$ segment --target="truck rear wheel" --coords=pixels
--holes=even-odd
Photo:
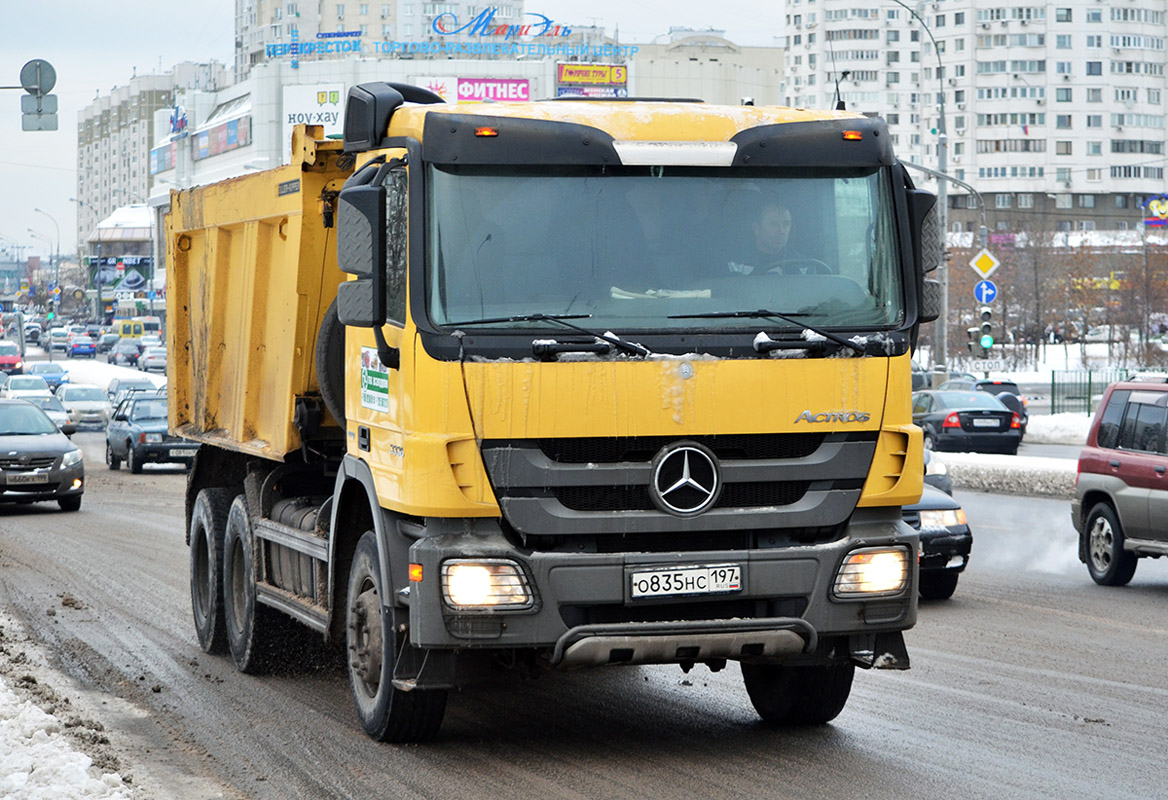
[[[409,645],[394,631],[392,614],[382,606],[389,594],[381,584],[377,540],[373,531],[367,531],[360,539],[354,554],[348,583],[347,606],[347,657],[352,696],[362,728],[374,740],[392,742],[412,742],[430,739],[438,733],[444,715],[447,697],[446,690],[398,690],[392,683],[397,647]]]
[[[844,662],[819,666],[757,665],[742,663],[742,672],[747,692],[759,716],[767,723],[779,725],[806,725],[823,724],[835,718],[843,709],[849,697],[854,673],[854,663]]]
[[[245,495],[238,495],[233,501],[227,516],[223,545],[223,568],[222,572],[225,628],[228,646],[237,669],[245,674],[257,674],[267,671],[277,664],[285,650],[280,634],[287,631],[288,625],[275,611],[256,602],[255,545]]]
[[[229,652],[223,607],[223,553],[226,525],[233,498],[231,491],[221,488],[208,488],[200,491],[195,500],[190,523],[190,586],[193,614],[197,636],[202,649],[209,654],[224,654]]]

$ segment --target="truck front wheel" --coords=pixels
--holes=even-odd
[[[741,667],[745,685],[751,701],[759,715],[766,723],[779,725],[808,725],[823,724],[835,718],[843,709],[849,697],[854,673],[854,665],[850,662],[813,666],[757,665],[743,663]]]
[[[367,531],[361,537],[354,553],[348,584],[347,605],[347,657],[352,696],[362,728],[374,740],[392,742],[414,742],[432,738],[439,730],[445,710],[447,695],[446,690],[424,690],[402,691],[392,685],[396,648],[409,645],[393,628],[393,615],[383,605],[383,598],[388,598],[378,567],[378,547],[375,532]]]
[[[209,654],[223,654],[228,652],[223,604],[222,577],[223,552],[226,523],[233,499],[232,491],[221,488],[208,488],[200,491],[195,499],[190,526],[190,586],[193,614],[198,641],[202,649]]]

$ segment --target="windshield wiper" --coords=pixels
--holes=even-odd
[[[453,327],[516,322],[553,322],[573,330],[586,334],[632,354],[645,356],[652,355],[651,351],[641,345],[624,341],[609,333],[599,333],[567,321],[571,319],[585,319],[590,318],[592,314],[552,315],[536,313],[531,314],[463,321],[452,323],[446,323],[443,327]]]
[[[765,309],[751,310],[670,315],[669,319],[730,318],[763,319],[767,318],[776,319],[797,326],[803,327],[835,343],[849,348],[861,355],[865,353],[865,347],[826,330],[797,319],[797,317],[813,316],[807,313],[796,313],[786,314]],[[755,347],[758,352],[795,347],[795,343],[768,341],[756,341]],[[808,341],[809,346],[814,344]]]

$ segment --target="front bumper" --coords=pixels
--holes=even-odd
[[[495,520],[476,523],[473,534],[458,533],[466,521],[427,520],[427,534],[410,545],[410,562],[421,565],[424,581],[409,584],[410,642],[425,649],[532,648],[549,650],[560,666],[583,666],[604,663],[674,663],[718,658],[775,662],[802,656],[816,662],[817,641],[826,637],[854,637],[906,630],[916,624],[916,534],[900,517],[899,510],[858,509],[844,536],[831,542],[761,549],[688,552],[535,552],[516,548],[502,535]],[[454,609],[443,600],[440,578],[443,562],[452,559],[508,559],[519,564],[534,597],[531,607],[515,611]],[[849,550],[876,546],[901,546],[908,550],[909,577],[901,591],[891,596],[839,599],[831,594],[837,570]],[[742,567],[741,589],[731,594],[632,599],[631,575],[634,571],[726,564]]]
[[[82,462],[68,467],[55,467],[44,470],[0,470],[0,503],[24,503],[55,500],[60,498],[81,495],[84,490],[84,467]]]
[[[925,528],[920,531],[920,572],[961,572],[967,566],[972,547],[972,534],[967,525],[956,528]]]

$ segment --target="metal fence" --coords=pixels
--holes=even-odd
[[[1131,370],[1115,369],[1096,370],[1052,371],[1051,386],[1051,414],[1073,412],[1093,414],[1107,386],[1116,381],[1124,379],[1131,374]]]

